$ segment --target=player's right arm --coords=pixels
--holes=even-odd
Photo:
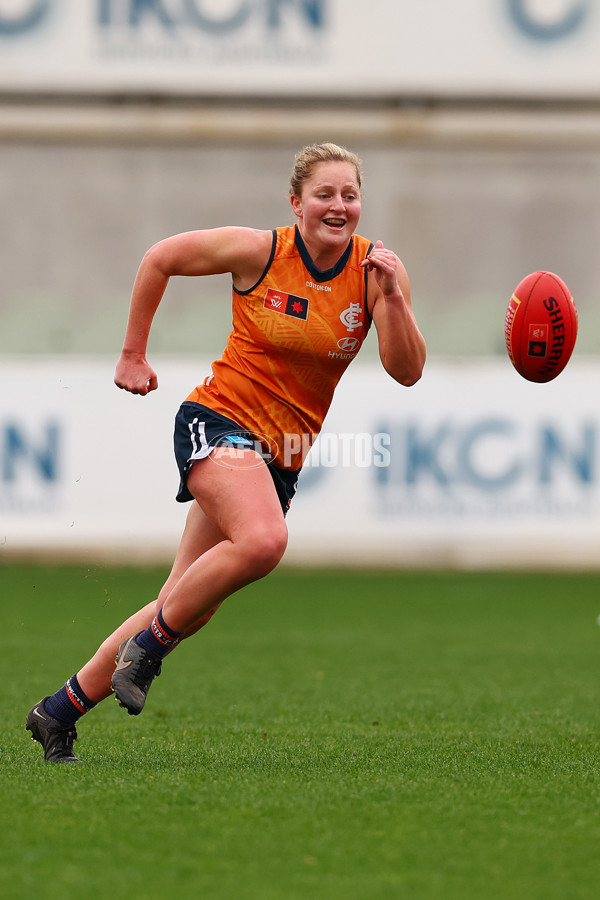
[[[134,282],[124,343],[115,374],[115,385],[132,393],[145,395],[159,386],[156,374],[146,359],[147,344],[154,316],[172,276],[196,276],[231,273],[235,285],[241,290],[251,287],[260,278],[268,261],[272,244],[272,232],[236,227],[219,228],[182,233],[161,241],[151,247],[143,257]]]

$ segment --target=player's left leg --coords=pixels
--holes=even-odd
[[[116,668],[112,676],[112,685],[121,704],[134,716],[142,711],[151,682],[160,671],[163,659],[173,646],[234,591],[268,574],[281,560],[287,541],[287,531],[281,503],[273,480],[264,459],[253,449],[238,450],[223,446],[215,449],[212,455],[195,461],[187,477],[188,488],[208,518],[224,537],[190,564],[168,593],[164,603],[149,627],[138,635],[132,634],[119,648]]]
[[[115,630],[103,643],[90,660],[78,673],[79,684],[91,700],[98,702],[112,693],[111,678],[115,668],[115,658],[122,643],[131,635],[135,635],[149,627],[174,587],[192,564],[208,550],[223,540],[223,535],[207,517],[197,503],[193,502],[188,513],[185,526],[171,571],[156,600],[151,602],[134,614]],[[205,611],[183,636],[188,637],[209,621],[216,609]]]

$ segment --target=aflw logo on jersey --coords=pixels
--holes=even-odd
[[[279,313],[301,319],[306,320],[308,315],[308,308],[309,302],[307,298],[300,297],[270,288],[267,291],[264,302],[264,308]]]

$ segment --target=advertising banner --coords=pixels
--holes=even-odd
[[[596,0],[456,0],[452,4],[431,0],[215,0],[0,0],[0,91],[136,93],[205,96],[316,96],[352,98],[405,95],[598,96],[600,85],[600,13]]]
[[[595,399],[600,392],[600,364],[573,361],[556,380],[544,385],[527,383],[516,374],[507,360],[456,363],[428,362],[422,380],[409,390],[395,383],[376,365],[355,363],[343,377],[320,436],[310,450],[288,518],[290,538],[286,561],[301,564],[486,567],[597,567],[600,563],[600,416]],[[161,387],[144,398],[119,391],[113,384],[113,360],[77,360],[65,357],[45,360],[7,359],[0,362],[0,557],[25,552],[61,557],[110,557],[131,562],[169,560],[177,544],[188,508],[174,501],[179,479],[172,453],[173,418],[182,399],[211,370],[208,361],[153,360]]]

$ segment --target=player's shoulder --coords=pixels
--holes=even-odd
[[[242,271],[247,265],[264,267],[271,256],[274,240],[274,231],[240,226],[232,226],[226,229],[225,238],[232,258],[236,264],[232,271]]]
[[[243,250],[247,249],[254,253],[262,248],[270,248],[273,242],[273,229],[266,230],[243,226],[226,226],[221,229],[219,229],[227,239],[232,241],[237,248]]]
[[[230,246],[229,250],[231,263],[229,269],[233,277],[234,286],[238,292],[246,292],[260,280],[273,257],[275,242],[275,231],[243,227],[233,227],[227,235]]]
[[[351,243],[350,259],[354,261],[357,260],[362,261],[373,246],[374,242],[368,238],[355,232],[352,236]]]

